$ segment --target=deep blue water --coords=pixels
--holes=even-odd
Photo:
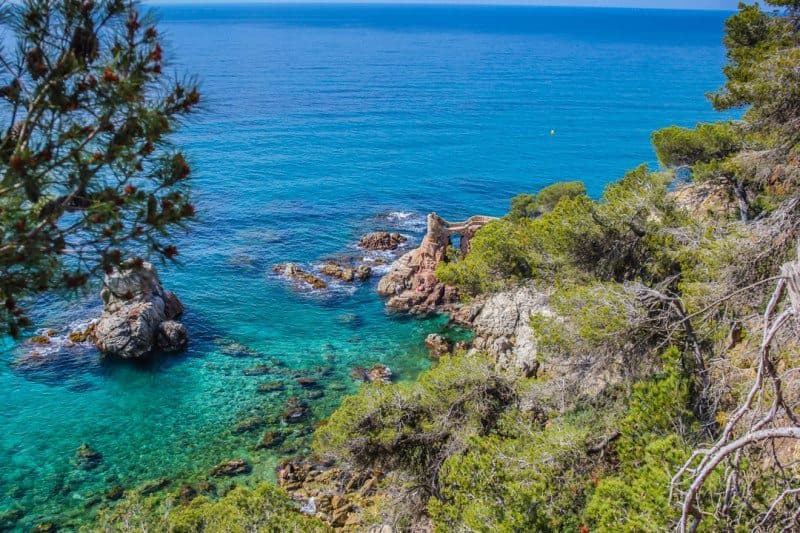
[[[309,401],[315,418],[324,417],[356,385],[348,375],[351,366],[383,362],[404,380],[428,366],[422,339],[443,323],[388,317],[374,293],[374,282],[316,293],[298,290],[270,273],[273,264],[291,260],[313,267],[327,256],[357,252],[353,244],[362,233],[377,229],[400,230],[418,242],[426,211],[456,219],[479,213],[501,215],[514,193],[534,191],[558,180],[584,179],[592,195],[639,163],[655,160],[648,137],[655,128],[717,118],[703,94],[721,84],[724,51],[720,43],[725,13],[561,8],[284,5],[280,6],[162,7],[158,10],[177,72],[195,73],[202,82],[204,109],[177,137],[192,158],[199,220],[181,240],[181,266],[161,267],[163,281],[187,304],[186,321],[193,339],[189,353],[138,364],[103,361],[90,349],[40,349],[53,361],[36,369],[13,364],[33,348],[6,340],[0,356],[0,402],[5,406],[0,429],[0,512],[22,509],[22,519],[0,526],[25,530],[43,519],[72,525],[90,520],[97,498],[116,483],[130,489],[155,478],[168,477],[173,491],[183,479],[201,479],[219,460],[246,457],[256,468],[249,480],[268,479],[279,456],[307,446],[307,427],[294,428],[283,450],[255,451],[259,433],[232,435],[231,426],[248,415],[279,415],[286,397],[307,394],[294,383],[293,371],[321,375],[326,366],[324,397]],[[98,313],[99,298],[44,298],[35,309],[39,326],[64,334]],[[103,454],[103,464],[91,471],[76,470],[71,458],[84,441]],[[285,381],[286,391],[261,396],[254,389],[268,379]],[[246,376],[244,369],[265,360],[276,369],[270,376]],[[232,342],[249,347],[250,357],[231,357]]]

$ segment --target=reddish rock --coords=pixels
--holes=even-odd
[[[359,247],[369,250],[394,250],[407,241],[407,237],[395,232],[393,233],[383,231],[366,234],[362,237],[358,243]]]

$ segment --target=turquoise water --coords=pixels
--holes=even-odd
[[[363,232],[379,229],[399,230],[418,243],[428,210],[455,219],[478,213],[502,215],[511,196],[564,179],[583,179],[593,195],[636,164],[654,159],[648,136],[655,128],[716,118],[703,94],[721,83],[723,13],[506,7],[306,6],[161,7],[159,12],[178,71],[196,73],[202,82],[205,109],[179,135],[193,162],[199,222],[180,238],[182,265],[161,267],[164,284],[182,297],[192,341],[188,353],[140,363],[103,362],[91,348],[34,347],[47,355],[47,365],[16,365],[34,346],[5,339],[0,357],[0,399],[5,407],[0,424],[0,529],[25,530],[46,519],[70,527],[90,520],[108,489],[118,484],[129,490],[155,478],[168,477],[172,491],[185,480],[200,480],[222,459],[247,458],[255,472],[243,481],[270,479],[277,458],[304,450],[313,421],[326,415],[357,386],[348,375],[354,365],[386,364],[401,379],[410,379],[428,366],[423,344],[425,334],[443,328],[443,320],[412,320],[386,315],[371,283],[316,292],[300,290],[271,273],[272,264],[292,260],[313,268],[327,256],[358,253],[353,244]],[[91,295],[42,299],[35,308],[38,326],[62,335],[97,315],[100,299]],[[233,434],[232,426],[257,414],[288,435],[281,449],[255,450],[261,431]],[[290,396],[306,398],[313,416],[308,423],[288,427],[276,420]],[[89,471],[76,468],[73,455],[83,442],[103,454],[101,465]],[[319,377],[323,396],[313,399],[293,381],[302,374]],[[286,384],[283,391],[259,395],[258,383],[278,380]],[[253,376],[247,369],[259,363],[269,366],[269,375]]]

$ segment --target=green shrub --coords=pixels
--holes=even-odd
[[[578,531],[589,472],[589,466],[585,452],[587,430],[563,421],[552,422],[547,429],[513,417],[515,428],[512,435],[506,434],[472,438],[466,453],[452,456],[444,464],[440,473],[441,499],[433,497],[429,503],[429,510],[436,532],[459,531],[481,531],[504,532],[531,531]]]
[[[515,220],[523,218],[531,218],[552,211],[562,198],[573,198],[586,195],[586,189],[584,184],[579,181],[571,181],[569,182],[559,182],[541,189],[537,194],[520,194],[512,198],[508,218]]]
[[[168,502],[161,502],[152,497],[145,499],[134,498],[122,502],[112,511],[100,518],[100,530],[109,532],[160,531],[174,533],[276,533],[288,531],[321,532],[331,530],[317,519],[301,514],[297,506],[282,490],[271,484],[262,484],[253,489],[237,487],[218,500],[212,500],[203,496],[196,498],[186,505],[171,506]]]
[[[401,471],[427,484],[429,488],[435,485],[439,466],[450,455],[462,449],[470,436],[486,434],[494,427],[499,416],[515,398],[515,392],[508,380],[495,372],[490,361],[482,354],[475,353],[458,356],[443,357],[435,367],[421,375],[417,382],[411,383],[364,385],[357,395],[345,399],[327,422],[315,432],[314,450],[320,453],[332,454],[359,467]]]

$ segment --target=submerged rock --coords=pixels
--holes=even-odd
[[[300,267],[293,263],[277,264],[273,269],[273,271],[278,274],[284,275],[293,280],[303,282],[316,289],[323,289],[327,287],[327,283],[323,280],[305,271]]]
[[[186,505],[198,496],[196,489],[190,485],[184,484],[178,489],[177,496],[178,502],[182,505]]]
[[[291,397],[286,402],[286,407],[282,417],[285,423],[297,423],[302,421],[308,416],[309,412],[307,405],[302,401],[295,397]]]
[[[283,383],[279,381],[271,381],[259,384],[257,388],[257,392],[262,394],[267,393],[282,391],[285,387]]]
[[[239,434],[249,432],[262,427],[267,423],[262,417],[255,417],[251,417],[241,421],[235,425],[234,425],[230,432],[234,434]]]
[[[258,376],[265,375],[270,373],[270,367],[265,364],[256,364],[243,370],[244,375],[249,376]]]
[[[396,250],[400,245],[406,242],[408,238],[398,233],[391,233],[382,231],[367,234],[361,237],[359,241],[358,246],[364,249],[374,251]]]
[[[296,381],[301,387],[306,388],[314,388],[318,387],[318,383],[316,379],[308,377],[301,377],[296,379]]]
[[[142,495],[147,495],[152,494],[166,487],[169,483],[169,478],[160,478],[155,480],[147,482],[139,488],[138,492]]]
[[[274,447],[279,445],[283,442],[284,438],[283,434],[277,431],[269,430],[264,433],[257,446],[257,449],[265,449]]]
[[[102,462],[103,458],[102,454],[92,448],[88,444],[84,443],[77,448],[75,456],[75,462],[77,467],[83,470],[92,470],[99,466]]]
[[[129,263],[105,276],[103,289],[100,294],[104,304],[103,313],[95,325],[92,336],[96,347],[103,353],[124,358],[138,358],[148,355],[154,351],[181,351],[188,345],[188,333],[183,325],[175,319],[183,312],[183,306],[174,293],[164,290],[154,267],[150,263],[144,262],[139,265]]]
[[[250,465],[245,460],[239,459],[222,462],[211,470],[210,475],[214,477],[231,477],[250,473],[252,469]]]
[[[58,533],[58,527],[54,523],[50,522],[46,522],[44,523],[40,523],[35,526],[31,529],[31,533]]]
[[[107,500],[111,501],[115,501],[121,499],[125,495],[125,491],[123,487],[119,485],[114,485],[107,491],[105,496]]]

